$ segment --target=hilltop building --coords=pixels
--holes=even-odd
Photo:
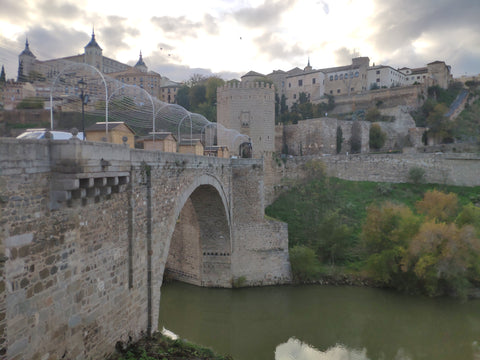
[[[84,48],[84,53],[76,55],[40,61],[36,57],[30,49],[28,39],[26,40],[24,49],[19,55],[19,60],[17,82],[32,82],[39,91],[38,96],[44,96],[49,93],[50,89],[45,90],[42,84],[47,79],[52,79],[59,74],[65,66],[66,62],[83,63],[93,66],[101,72],[110,76],[126,84],[137,86],[145,90],[151,95],[169,103],[174,103],[176,100],[176,93],[181,84],[172,81],[153,71],[149,71],[143,59],[141,52],[137,62],[134,67],[103,55],[103,50],[96,40],[94,31],[92,31],[91,39]],[[162,96],[162,94],[170,94],[170,96]]]
[[[405,67],[397,69],[384,65],[370,66],[370,59],[366,57],[352,58],[352,63],[348,65],[321,69],[313,69],[309,60],[307,66],[302,70],[297,67],[288,71],[276,70],[269,74],[265,75],[253,71],[249,72],[242,77],[242,82],[254,82],[259,78],[266,78],[271,80],[275,85],[279,96],[285,95],[287,104],[289,107],[298,100],[300,93],[305,93],[310,101],[316,102],[326,95],[338,96],[343,95],[350,95],[362,93],[377,89],[406,86],[417,84],[423,84],[427,86],[437,85],[446,89],[452,80],[451,68],[442,61],[432,62],[421,68],[411,68]]]

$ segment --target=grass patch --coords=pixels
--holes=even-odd
[[[125,350],[121,350],[109,357],[108,360],[172,360],[176,359],[197,360],[233,360],[232,356],[224,356],[215,354],[212,350],[180,339],[174,340],[167,337],[159,333],[156,333],[150,337],[145,337],[141,339],[136,343],[129,345]],[[117,345],[117,348],[122,347]]]

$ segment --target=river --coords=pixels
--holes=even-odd
[[[235,360],[342,360],[346,359],[359,360],[407,360],[426,359],[465,360],[480,359],[480,299],[462,303],[452,299],[434,299],[406,295],[386,290],[356,287],[342,287],[311,285],[305,286],[280,286],[234,289],[216,289],[202,288],[180,283],[170,283],[162,287],[159,325],[191,341],[211,348],[218,353],[232,355]]]

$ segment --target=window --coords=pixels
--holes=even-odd
[[[335,78],[335,80],[338,80],[338,75],[336,73]]]
[[[339,89],[337,89],[337,93],[340,94],[341,90]]]
[[[353,72],[350,72],[349,76],[351,80],[353,77]]]
[[[296,94],[295,95],[294,93],[293,98],[296,99]]]
[[[380,78],[377,78],[376,81],[377,83],[380,82]]]
[[[330,90],[330,94],[333,94],[333,92],[334,91]]]
[[[355,73],[355,77],[359,77],[359,73],[357,70]]]
[[[351,88],[351,92],[354,92],[354,88]]]
[[[342,80],[343,80],[343,74],[340,74],[339,79]]]
[[[348,77],[348,73],[345,73],[344,78],[347,79]]]
[[[312,80],[312,84],[315,84],[316,83],[316,79],[314,77]]]
[[[378,70],[377,69],[376,74],[380,74],[380,70]]]
[[[303,86],[303,80],[298,80],[298,86]]]
[[[291,87],[291,83],[289,83],[288,85],[289,89]]]
[[[333,81],[333,75],[330,75],[330,81]]]

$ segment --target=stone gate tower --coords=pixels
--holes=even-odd
[[[248,136],[251,140],[253,148],[253,158],[259,158],[266,152],[272,152],[275,150],[274,145],[275,121],[275,90],[273,85],[259,82],[243,82],[236,84],[228,84],[217,89],[217,122],[228,129],[233,129],[244,135]],[[222,145],[223,135],[220,130],[217,135],[218,137],[218,144]],[[238,154],[238,149],[229,149],[231,154]]]

